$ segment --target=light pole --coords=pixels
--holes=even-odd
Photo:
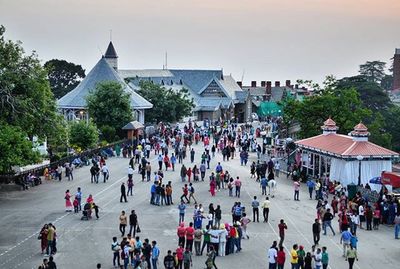
[[[358,182],[358,186],[362,185],[361,184],[361,161],[362,161],[364,157],[361,155],[359,155],[356,157],[359,162],[359,167]]]

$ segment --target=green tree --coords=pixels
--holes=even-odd
[[[27,134],[23,132],[21,128],[9,125],[5,123],[0,123],[0,174],[10,172],[12,166],[21,166],[30,164],[35,163],[40,161],[40,156],[39,152],[33,150],[33,145],[31,141],[27,138]]]
[[[193,107],[194,107],[194,103],[192,98],[190,98],[189,92],[186,88],[179,91],[175,91],[171,89],[167,89],[148,81],[142,81],[140,84],[140,88],[138,91],[139,94],[153,104],[153,108],[146,111],[146,118],[148,122],[152,122],[156,123],[163,122],[176,122],[180,120],[184,117],[190,115]]]
[[[19,126],[32,141],[34,135],[42,139],[46,138],[59,141],[61,140],[60,133],[62,133],[61,129],[66,127],[57,124],[62,118],[57,112],[55,100],[51,91],[47,77],[47,72],[41,65],[35,53],[28,55],[25,54],[20,42],[15,42],[5,39],[4,34],[5,30],[4,26],[0,26],[0,121],[13,126]]]
[[[394,80],[393,75],[385,75],[382,79],[380,83],[380,85],[384,90],[389,91],[393,89],[393,84]]]
[[[73,63],[62,60],[57,59],[53,59],[47,62],[43,65],[48,71],[48,77],[50,84],[50,86],[55,98],[59,99],[60,98],[75,88],[85,76],[85,71],[81,65],[77,65]]]
[[[364,64],[360,65],[359,74],[364,77],[369,81],[372,82],[380,83],[383,78],[385,75],[385,69],[386,63],[381,61],[368,61]]]
[[[122,138],[124,134],[121,129],[128,122],[132,121],[133,117],[132,110],[130,102],[131,98],[130,94],[125,92],[121,84],[117,82],[110,81],[97,84],[96,88],[87,97],[87,105],[90,117],[92,118],[101,131],[106,127],[110,132],[110,128],[114,129],[114,133],[116,133]]]
[[[369,140],[374,143],[386,148],[392,148],[392,135],[386,131],[386,123],[384,118],[381,113],[378,112],[373,115],[373,119],[371,123],[368,126],[368,130],[370,134]]]
[[[399,118],[400,112],[400,107],[398,106],[392,106],[384,116],[386,126],[385,130],[392,136],[392,149],[398,152],[400,151],[400,116]]]
[[[94,148],[97,145],[99,136],[98,131],[96,125],[91,121],[87,122],[80,120],[82,121],[77,121],[70,123],[69,128],[69,141],[71,146],[83,150]]]

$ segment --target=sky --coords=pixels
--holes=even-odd
[[[112,40],[119,56],[119,69],[161,69],[165,61],[165,51],[168,55],[168,69],[223,69],[225,74],[231,74],[237,80],[244,78],[245,85],[254,80],[259,81],[264,80],[279,81],[302,79],[309,79],[320,82],[328,75],[332,74],[338,78],[357,74],[359,65],[369,60],[390,61],[396,47],[400,49],[400,0],[106,0],[0,0],[0,23],[6,27],[6,39],[23,41],[23,46],[27,52],[35,50],[43,62],[54,58],[63,59],[82,65],[87,72],[93,67],[105,51],[110,40],[110,30],[112,30]]]

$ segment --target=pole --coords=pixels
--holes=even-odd
[[[358,186],[362,185],[361,184],[361,160],[359,160],[359,169],[358,182]]]

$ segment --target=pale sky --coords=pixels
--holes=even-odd
[[[36,50],[43,62],[53,58],[63,59],[82,65],[88,72],[106,50],[112,28],[112,39],[119,56],[119,68],[124,69],[135,69],[162,68],[165,52],[168,51],[168,67],[179,69],[223,69],[225,74],[232,74],[236,80],[240,80],[244,70],[244,80],[248,85],[251,80],[281,80],[312,79],[320,82],[328,73],[340,77],[357,74],[359,64],[369,60],[380,60],[388,62],[393,55],[396,47],[400,49],[400,0],[107,0],[0,0],[0,23],[6,27],[6,38],[16,40],[21,40],[26,51]]]

